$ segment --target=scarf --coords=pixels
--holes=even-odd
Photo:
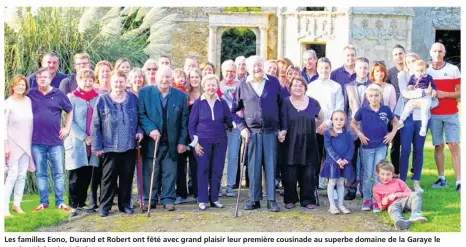
[[[92,118],[93,113],[93,109],[90,104],[90,100],[91,100],[98,96],[99,95],[93,88],[91,91],[87,92],[84,91],[79,88],[78,88],[72,92],[77,97],[82,99],[86,101],[87,105],[86,124],[86,135],[90,137],[90,129]],[[90,145],[86,145],[87,157],[91,156],[91,147]]]

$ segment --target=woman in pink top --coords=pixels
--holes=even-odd
[[[388,73],[386,68],[383,62],[381,62],[375,61],[372,66],[369,76],[369,79],[373,82],[379,85],[383,88],[383,104],[389,106],[392,112],[393,112],[396,105],[396,92],[394,87],[392,84],[386,83],[386,81],[388,77]]]
[[[25,96],[28,90],[27,78],[22,75],[16,75],[10,84],[10,97],[5,100],[5,129],[4,149],[6,161],[5,162],[5,172],[7,172],[4,190],[5,216],[11,216],[9,209],[9,203],[11,194],[14,187],[14,195],[13,210],[19,213],[24,213],[20,206],[22,199],[24,190],[26,175],[28,170],[31,172],[35,171],[35,167],[31,153],[31,146],[33,122],[33,117],[31,101],[29,97]]]

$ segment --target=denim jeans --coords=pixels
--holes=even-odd
[[[373,186],[377,183],[376,168],[377,163],[382,160],[386,158],[387,151],[387,147],[384,143],[380,147],[372,149],[362,149],[362,154],[363,176],[363,200],[371,200],[372,196],[372,190]]]
[[[64,173],[63,146],[55,146],[49,145],[33,144],[31,148],[32,154],[36,167],[36,172],[37,184],[39,192],[40,199],[40,203],[49,206],[49,197],[48,178],[47,167],[48,161],[50,162],[51,170],[53,178],[55,199],[55,204],[58,208],[59,205],[64,203],[64,194],[65,190]]]
[[[262,190],[261,182],[262,183],[261,175],[262,171],[262,164],[264,164],[265,170],[267,200],[275,200],[275,186],[276,168],[277,136],[275,133],[269,133],[267,134],[263,132],[257,133],[252,132],[249,139],[248,148],[248,173],[250,184],[249,191],[251,201],[260,201]]]
[[[420,136],[419,133],[422,124],[421,121],[414,121],[411,114],[404,122],[404,127],[400,129],[401,141],[400,169],[400,179],[406,182],[408,171],[409,163],[409,159],[411,152],[411,144],[414,148],[413,153],[413,180],[420,181],[422,169],[424,158],[424,147],[426,136]],[[430,122],[428,122],[427,128],[428,130]]]
[[[241,143],[240,132],[238,128],[234,128],[231,132],[227,132],[228,143],[227,150],[227,180],[226,182],[227,186],[231,186],[235,185],[238,166],[238,159],[239,159],[238,155]]]

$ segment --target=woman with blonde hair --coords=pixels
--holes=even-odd
[[[409,165],[409,158],[411,154],[411,147],[413,144],[413,163],[412,168],[413,175],[412,177],[414,190],[422,192],[423,190],[420,185],[420,180],[424,157],[424,147],[426,136],[420,136],[419,133],[422,125],[420,109],[414,109],[412,114],[404,121],[404,127],[400,129],[401,148],[400,157],[400,179],[406,182]],[[419,55],[412,53],[406,53],[404,61],[404,70],[398,73],[399,90],[401,94],[394,111],[395,116],[400,116],[404,108],[407,101],[411,99],[421,98],[423,96],[416,90],[407,90],[410,77],[414,74],[414,63],[420,59]],[[431,108],[437,107],[438,101],[432,101]],[[431,125],[429,121],[427,126]]]
[[[110,77],[112,70],[113,72],[113,67],[111,63],[110,62],[106,60],[102,60],[97,63],[95,67],[95,73],[94,88],[95,86],[97,92],[100,94],[106,93],[110,91]]]
[[[91,181],[94,168],[99,167],[99,158],[91,152],[91,142],[90,131],[93,109],[97,101],[98,92],[93,88],[94,78],[95,76],[93,71],[89,69],[82,69],[77,74],[77,78],[78,88],[67,95],[71,103],[73,111],[73,117],[70,134],[64,141],[65,157],[65,169],[69,171],[69,204],[71,208],[71,216],[76,216],[79,209],[84,208],[87,195],[87,191]]]
[[[32,172],[36,170],[32,156],[31,148],[33,124],[33,117],[32,106],[30,98],[26,95],[29,89],[26,76],[20,75],[16,75],[12,80],[10,84],[10,97],[5,100],[5,109],[4,118],[5,116],[4,128],[5,132],[4,139],[5,169],[6,175],[4,191],[4,207],[5,209],[4,216],[11,216],[9,209],[9,205],[11,193],[14,192],[13,210],[18,213],[24,213],[20,206],[22,199],[24,190],[27,171]]]

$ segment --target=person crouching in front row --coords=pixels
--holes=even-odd
[[[201,85],[204,91],[200,98],[195,101],[190,114],[188,130],[190,136],[193,141],[189,146],[194,146],[198,165],[197,169],[198,183],[198,194],[199,210],[206,210],[206,205],[209,200],[212,207],[223,208],[223,205],[218,202],[218,196],[225,160],[227,145],[227,137],[225,125],[232,129],[234,124],[232,120],[232,115],[226,101],[218,97],[217,93],[219,81],[217,75],[205,75],[202,81]],[[209,195],[208,186],[210,179],[210,197]],[[209,174],[211,174],[211,178],[209,179]]]

